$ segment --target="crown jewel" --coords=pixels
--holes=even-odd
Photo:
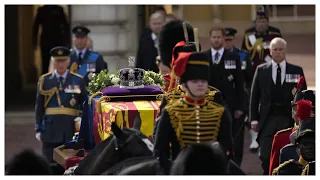
[[[124,68],[119,70],[120,88],[134,89],[138,88],[142,88],[144,87],[143,82],[144,75],[146,71],[140,68],[135,68],[135,57],[133,56],[129,56],[128,60],[129,64],[129,68]]]

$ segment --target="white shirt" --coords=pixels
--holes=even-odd
[[[220,63],[222,57],[224,52],[224,48],[219,49],[221,50],[216,51],[215,49],[211,48],[211,50],[212,60],[213,64]],[[218,51],[219,55],[218,62],[215,61],[215,56]]]
[[[65,73],[62,75],[59,74],[59,72],[58,74],[56,70],[54,71],[55,75],[58,80],[59,81],[60,81],[60,77],[63,77],[63,84],[65,82],[67,75],[69,71],[68,68]]]
[[[154,42],[154,46],[158,49],[158,41],[157,36],[154,32],[153,34],[152,32],[151,37]]]
[[[285,79],[286,67],[286,60],[284,60],[280,63],[281,73],[281,84],[283,84]],[[276,84],[277,70],[278,66],[276,62],[273,59],[272,61],[272,78],[275,84]]]

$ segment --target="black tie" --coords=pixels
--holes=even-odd
[[[82,52],[80,52],[78,56],[78,59],[80,63],[82,59]]]
[[[281,69],[279,64],[276,65],[278,65],[277,72],[276,81],[276,85],[280,85],[281,87]]]
[[[218,64],[219,60],[219,56],[220,56],[219,52],[216,52],[215,56],[215,60],[214,58],[216,64]]]
[[[59,78],[59,90],[62,91],[63,89],[63,82],[64,78],[62,76],[60,77]]]

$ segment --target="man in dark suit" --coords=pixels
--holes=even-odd
[[[140,40],[137,55],[136,68],[141,68],[145,70],[150,70],[155,72],[159,72],[159,70],[156,63],[156,58],[158,55],[158,34],[160,31],[165,22],[165,16],[162,14],[158,12],[151,15],[150,20],[150,27],[152,31],[147,35],[143,36]]]
[[[101,70],[108,69],[108,65],[107,64],[103,59],[102,55],[97,52],[89,50],[87,47],[88,36],[87,36],[90,31],[89,29],[81,25],[79,25],[74,27],[72,31],[75,48],[73,48],[71,53],[70,58],[71,61],[69,67],[71,72],[77,73],[84,77],[85,82],[87,87],[89,83],[92,79],[93,72],[94,73],[99,73]]]
[[[249,119],[251,124],[251,128],[259,134],[257,140],[260,146],[260,150],[259,157],[262,163],[262,167],[264,171],[264,175],[268,175],[270,153],[274,134],[281,129],[292,127],[294,122],[291,118],[291,102],[296,91],[297,84],[301,76],[304,76],[302,68],[298,66],[288,63],[285,58],[286,50],[286,41],[281,38],[274,38],[270,44],[270,54],[272,58],[272,61],[258,66],[255,72],[251,91],[249,115]],[[306,83],[304,83],[302,89],[303,90],[307,88]]]
[[[243,74],[241,70],[241,66],[240,62],[239,57],[236,53],[225,50],[223,46],[225,41],[225,32],[224,28],[215,27],[210,30],[210,37],[212,48],[206,52],[210,59],[210,76],[209,85],[215,87],[221,91],[224,98],[228,107],[233,118],[232,129],[233,127],[233,136],[234,140],[238,138],[235,136],[240,136],[238,132],[240,128],[244,123],[244,85]],[[235,161],[239,164],[241,163],[241,153],[239,159]],[[243,143],[243,139],[240,138],[238,141],[242,141],[238,143]],[[236,151],[234,156],[238,157],[237,156]]]
[[[70,44],[69,40],[70,38],[69,34],[70,30],[69,23],[67,22],[67,18],[62,7],[57,5],[44,5],[38,9],[33,26],[33,46],[36,50],[38,42],[37,44],[39,26],[41,25],[42,31],[40,39],[40,43],[42,60],[42,74],[47,73],[50,61],[50,51],[53,47],[60,46],[64,46],[68,47]]]
[[[243,74],[244,80],[244,84],[245,95],[244,102],[244,114],[243,116],[245,119],[248,114],[250,90],[253,76],[252,64],[251,63],[250,57],[248,53],[239,49],[235,47],[234,42],[235,35],[237,32],[237,30],[233,28],[225,28],[225,31],[226,35],[224,47],[225,49],[238,54],[239,58],[240,58],[241,70]],[[238,134],[235,140],[234,139],[235,147],[235,161],[240,167],[242,160],[243,156],[243,152],[244,138],[245,127],[243,124],[239,124]]]
[[[54,148],[72,140],[75,132],[75,118],[80,117],[80,110],[82,110],[82,105],[86,98],[86,92],[83,78],[79,75],[68,71],[70,49],[63,47],[55,47],[49,52],[51,53],[54,66],[54,72],[45,74],[41,76],[38,83],[38,87],[35,110],[36,116],[36,124],[35,128],[36,132],[36,139],[42,142],[42,151],[43,153],[51,163],[54,163],[53,156],[53,150]]]

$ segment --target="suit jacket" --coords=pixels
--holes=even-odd
[[[68,21],[67,23],[67,18],[62,7],[57,5],[44,5],[38,9],[33,26],[33,46],[35,47],[37,46],[37,42],[39,26],[41,25],[42,27],[42,33],[40,39],[40,45],[43,46],[48,46],[52,47],[57,46],[67,46],[67,48],[70,44],[70,27]]]
[[[244,88],[243,83],[244,85],[243,74],[241,68],[239,56],[235,53],[225,50],[218,65],[214,65],[212,60],[212,56],[211,49],[205,52],[209,55],[210,61],[210,68],[211,66],[210,72],[209,85],[215,87],[221,91],[224,99],[225,99],[229,109],[232,114],[236,110],[240,110],[244,111]],[[236,66],[228,67],[228,62],[234,61]]]
[[[272,83],[274,83],[272,77],[272,62],[259,65],[256,70],[254,76],[251,91],[250,103],[249,116],[249,121],[257,120],[259,123],[259,127],[260,131],[263,130],[266,120],[267,116],[269,115],[269,111],[271,107],[272,95]],[[291,113],[291,102],[294,97],[294,90],[297,86],[297,82],[286,82],[286,78],[283,84],[285,93],[285,97],[284,97],[287,108],[290,115]],[[286,70],[285,74],[297,74],[304,77],[303,69],[299,66],[294,65],[286,62]],[[304,90],[307,88],[306,81],[303,85],[302,90]],[[292,119],[292,123],[294,122]]]
[[[106,69],[108,70],[108,66],[106,62],[104,62],[103,57],[97,52],[91,51],[87,49],[80,63],[79,61],[76,52],[77,51],[72,51],[70,57],[70,62],[69,69],[71,68],[72,70],[72,65],[76,62],[77,70],[76,74],[77,73],[84,77],[85,83],[87,87],[88,85],[88,83],[92,80],[87,76],[91,73],[101,73],[99,72],[103,70]],[[87,67],[87,65],[93,63],[95,66],[95,70],[93,69],[89,70],[89,73],[85,67]],[[85,69],[82,72],[81,67]]]
[[[80,115],[80,110],[82,110],[82,105],[86,98],[86,92],[84,83],[83,79],[80,75],[71,73],[69,72],[66,77],[65,81],[61,90],[58,89],[60,84],[54,73],[49,73],[41,76],[39,80],[38,87],[35,110],[36,114],[36,132],[41,132],[41,141],[49,143],[60,143],[64,142],[71,141],[75,131],[74,119]],[[76,91],[69,91],[72,90],[78,90]]]
[[[151,36],[152,31],[149,35],[145,35],[141,37],[139,44],[137,55],[136,67],[139,68],[146,70],[150,70],[155,72],[159,72],[159,70],[156,63],[156,58],[158,55],[158,51]]]

